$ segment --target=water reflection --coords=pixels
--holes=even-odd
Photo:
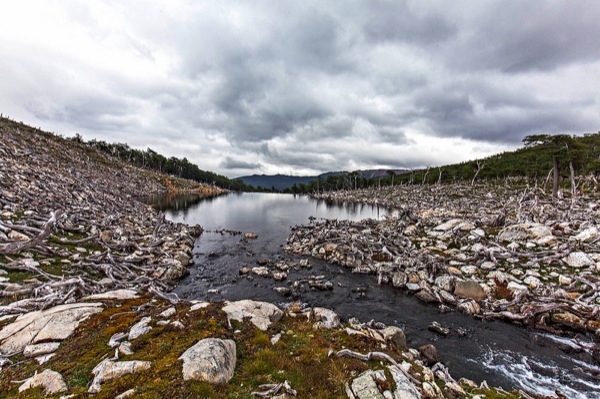
[[[161,194],[152,196],[148,196],[140,198],[141,201],[161,211],[172,211],[177,212],[182,211],[187,214],[188,209],[192,208],[202,202],[212,202],[215,198],[225,194],[203,194],[189,193],[185,194],[177,193],[168,193],[166,194]]]
[[[278,237],[278,243],[282,244],[289,233],[289,228],[295,224],[308,222],[309,217],[354,220],[358,220],[370,218],[379,219],[388,214],[387,210],[375,205],[365,205],[342,202],[315,200],[306,196],[285,194],[261,193],[231,193],[226,195],[206,197],[190,195],[153,197],[147,201],[162,210],[166,211],[169,219],[190,224],[200,224],[207,230],[214,230],[224,228],[229,229],[254,231],[259,230]]]

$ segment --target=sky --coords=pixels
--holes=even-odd
[[[307,175],[329,171],[383,168],[417,168],[466,161],[519,147],[526,135],[548,133],[594,133],[600,131],[600,2],[584,0],[544,1],[428,1],[338,0],[303,1],[96,0],[19,0],[4,3],[0,15],[0,112],[13,119],[63,135],[126,143],[138,149],[150,148],[167,156],[185,157],[202,168],[232,177],[257,173]]]

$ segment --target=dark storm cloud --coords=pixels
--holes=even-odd
[[[98,3],[66,1],[44,4],[34,10],[16,3],[0,17],[0,57],[11,62],[0,63],[0,110],[49,129],[83,133],[86,137],[126,142],[142,148],[149,146],[169,156],[184,156],[204,168],[235,175],[242,171],[300,173],[371,167],[410,167],[460,161],[517,146],[525,135],[537,133],[575,133],[597,131],[600,124],[600,98],[594,88],[600,74],[600,3],[582,0],[533,2],[511,1],[342,1],[168,2],[159,7],[149,4],[142,8],[135,2]],[[20,26],[39,27],[40,31],[22,30]]]
[[[226,169],[241,169],[254,170],[262,168],[260,163],[255,163],[247,162],[227,156],[221,164],[222,167]]]
[[[551,70],[560,66],[581,62],[597,61],[600,56],[600,47],[597,39],[600,35],[600,25],[598,21],[600,14],[600,3],[581,0],[573,1],[551,1],[537,2],[507,1],[497,2],[486,8],[479,17],[473,20],[472,30],[467,33],[467,39],[457,47],[447,49],[454,52],[449,60],[453,64],[462,68],[487,68],[509,73],[517,73],[535,70]]]

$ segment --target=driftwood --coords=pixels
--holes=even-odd
[[[28,241],[17,241],[6,244],[0,245],[0,254],[10,254],[17,253],[25,249],[32,248],[40,244],[46,239],[50,236],[56,223],[58,217],[60,217],[60,212],[52,212],[50,219],[46,222],[42,231],[35,237]]]

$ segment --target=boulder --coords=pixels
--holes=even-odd
[[[37,344],[31,345],[27,345],[24,349],[23,353],[24,357],[29,358],[36,357],[49,354],[55,352],[59,348],[60,342],[48,342],[46,343]]]
[[[13,322],[0,330],[0,352],[5,353],[21,352],[27,345],[50,341],[62,341],[71,335],[79,324],[81,322],[91,315],[102,311],[104,305],[101,303],[76,303],[74,304],[61,305],[46,310],[31,312],[20,316]]]
[[[566,257],[562,260],[569,266],[575,268],[580,268],[593,265],[596,263],[584,252],[572,252]]]
[[[205,381],[211,383],[226,383],[230,381],[233,376],[236,364],[236,346],[234,340],[226,340],[214,338],[207,338],[200,341],[188,349],[178,358],[183,361],[183,369],[182,369],[184,380],[196,380]]]
[[[116,362],[109,359],[105,359],[95,367],[92,371],[95,377],[87,393],[97,393],[101,391],[100,383],[107,381],[126,375],[149,369],[152,364],[148,361],[126,361]]]
[[[463,224],[463,220],[459,219],[451,219],[433,228],[433,230],[437,231],[446,232],[452,230],[456,227],[458,227],[462,222]]]
[[[386,342],[390,342],[394,344],[400,348],[406,348],[406,337],[402,329],[398,327],[394,326],[389,326],[379,331],[382,336]]]
[[[419,346],[419,351],[426,364],[430,366],[440,361],[440,358],[437,349],[431,344],[426,344],[420,347]]]
[[[482,286],[478,283],[474,281],[466,280],[468,281],[459,280],[455,282],[454,294],[458,297],[466,299],[484,300],[487,296]]]
[[[283,312],[276,306],[270,303],[250,300],[241,300],[234,302],[226,302],[226,305],[222,309],[227,315],[229,320],[236,320],[242,322],[244,318],[249,318],[252,323],[258,328],[263,331],[267,330],[271,323],[279,321],[283,316]]]
[[[22,392],[28,389],[33,388],[40,386],[44,388],[44,389],[48,395],[53,395],[57,393],[62,392],[67,390],[67,385],[60,373],[53,371],[49,369],[45,369],[42,373],[38,374],[26,380],[19,388],[19,392]]]
[[[164,318],[169,318],[175,315],[176,313],[176,309],[173,307],[171,307],[160,313],[159,317]]]
[[[522,240],[539,240],[545,237],[552,235],[552,229],[545,225],[537,223],[523,223],[509,226],[501,230],[498,236],[498,240],[510,242]]]
[[[148,332],[152,329],[152,327],[148,325],[150,323],[151,319],[150,317],[145,317],[133,326],[131,328],[128,335],[128,340],[131,341]]]
[[[340,321],[340,317],[333,311],[325,308],[317,307],[312,309],[316,320],[315,327],[319,328],[328,329],[332,329],[337,328],[341,325]]]
[[[385,398],[379,389],[376,381],[386,381],[385,373],[381,370],[367,370],[353,380],[350,386],[352,396],[348,395],[349,397],[353,397],[357,399],[385,399]]]
[[[397,366],[389,366],[388,369],[394,381],[396,386],[396,390],[394,392],[394,399],[420,399],[421,397],[420,393],[412,383],[405,375]]]

